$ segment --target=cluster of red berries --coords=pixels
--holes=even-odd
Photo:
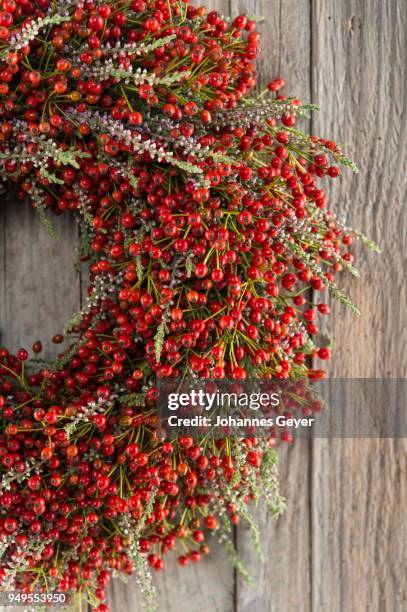
[[[254,22],[243,15],[231,21],[181,0],[94,1],[90,0],[0,0],[0,174],[5,181],[16,184],[19,196],[30,199],[41,215],[75,210],[83,228],[82,258],[90,262],[89,301],[70,326],[78,340],[52,365],[32,369],[25,348],[15,355],[0,349],[0,550],[0,583],[26,590],[48,586],[68,592],[82,591],[99,612],[105,610],[105,591],[112,569],[131,573],[140,555],[157,571],[163,568],[163,554],[182,545],[181,566],[208,553],[204,530],[216,531],[225,515],[232,525],[239,520],[239,507],[256,495],[256,482],[267,473],[262,469],[270,444],[255,439],[194,441],[190,436],[165,441],[155,410],[157,378],[183,378],[187,372],[201,378],[319,379],[324,373],[310,367],[310,358],[330,359],[330,348],[316,346],[317,316],[330,314],[327,303],[311,298],[327,288],[346,301],[334,284],[335,274],[344,268],[352,269],[352,232],[342,227],[328,210],[319,179],[339,176],[338,162],[348,162],[335,143],[302,134],[294,125],[306,108],[278,93],[285,83],[280,77],[269,84],[270,97],[247,97],[256,84],[255,60],[260,45]],[[38,341],[32,351],[41,352]]]

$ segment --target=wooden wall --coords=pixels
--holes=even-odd
[[[406,8],[402,0],[206,0],[209,7],[227,15],[241,13],[264,16],[262,54],[259,65],[263,83],[280,74],[287,79],[287,92],[321,105],[321,112],[313,116],[308,127],[314,132],[345,143],[362,170],[358,176],[347,173],[335,183],[332,199],[335,207],[350,225],[356,225],[382,245],[382,257],[360,251],[361,281],[345,281],[345,288],[363,313],[359,319],[335,305],[329,328],[336,340],[336,357],[329,373],[335,377],[406,377],[406,278],[405,163],[406,135],[405,88]],[[162,612],[189,612],[201,609],[210,612],[400,612],[407,609],[406,560],[406,440],[338,439],[334,440],[301,440],[282,452],[280,463],[282,488],[289,504],[286,514],[276,522],[260,509],[256,514],[262,526],[266,562],[263,566],[256,558],[244,528],[235,532],[239,551],[255,578],[255,587],[249,588],[229,567],[224,553],[214,544],[212,560],[183,569],[168,561],[167,571],[156,578]],[[57,333],[81,303],[81,283],[73,272],[77,229],[68,217],[56,222],[63,240],[57,245],[47,235],[33,212],[10,195],[0,203],[0,344],[15,348]],[[137,612],[142,610],[134,581],[125,585],[119,581],[110,588],[110,602],[114,612]],[[48,342],[47,354],[56,353]]]

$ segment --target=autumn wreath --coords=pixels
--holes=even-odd
[[[296,380],[321,378],[324,372],[310,368],[310,357],[330,358],[329,346],[316,346],[317,316],[329,314],[329,305],[317,297],[326,289],[350,308],[355,308],[335,285],[335,274],[343,270],[355,273],[350,245],[360,234],[342,226],[329,209],[321,183],[340,174],[339,164],[353,165],[334,142],[302,133],[295,124],[315,108],[279,94],[285,82],[277,77],[262,94],[249,94],[256,86],[255,60],[260,41],[255,22],[243,15],[229,20],[180,0],[0,0],[0,175],[8,189],[13,183],[20,199],[30,201],[53,234],[51,213],[74,212],[81,228],[81,259],[89,261],[90,283],[87,303],[65,328],[72,345],[50,364],[20,348],[16,355],[0,348],[0,589],[62,591],[86,600],[100,612],[107,610],[105,589],[113,572],[137,574],[149,608],[155,607],[148,566],[162,570],[164,552],[177,550],[179,564],[194,563],[209,552],[205,533],[212,532],[223,541],[234,564],[240,565],[229,533],[240,518],[248,522],[256,541],[260,540],[247,503],[262,498],[276,515],[284,508],[277,487],[275,439],[207,439],[203,445],[188,436],[164,440],[155,413],[157,379],[183,377],[243,379],[247,376]],[[42,351],[38,341],[32,352]]]

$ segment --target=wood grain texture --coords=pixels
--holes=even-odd
[[[339,304],[333,304],[334,315],[330,320],[339,326],[333,330],[339,344],[339,357],[335,361],[335,376],[374,377],[388,377],[407,376],[407,354],[405,316],[407,305],[407,294],[405,281],[407,225],[405,213],[406,175],[406,82],[404,76],[406,40],[406,20],[405,3],[401,0],[376,0],[337,2],[333,0],[313,0],[313,45],[312,58],[313,101],[321,105],[321,112],[314,115],[313,131],[348,144],[346,148],[361,168],[359,175],[345,171],[340,180],[333,183],[331,202],[348,224],[360,228],[382,247],[381,257],[357,247],[357,261],[362,271],[361,278],[356,282],[350,278],[341,279],[342,285],[363,313],[358,319]]]
[[[34,341],[40,339],[45,347],[41,357],[55,357],[61,350],[61,345],[52,344],[51,339],[54,334],[62,332],[65,324],[79,308],[79,279],[74,270],[76,259],[77,226],[69,215],[51,219],[60,239],[56,241],[48,235],[37,214],[26,202],[19,202],[11,192],[2,198],[0,204],[0,234],[1,238],[0,259],[0,345],[16,350],[22,346],[31,347]]]
[[[223,549],[209,541],[211,556],[205,559],[195,566],[191,564],[184,568],[178,567],[175,557],[165,559],[167,564],[164,573],[154,574],[154,583],[156,588],[160,612],[189,612],[201,609],[210,612],[232,612],[234,608],[234,576]],[[119,580],[113,581],[109,591],[109,603],[113,612],[143,612],[142,598],[139,594],[136,579],[132,578],[125,584]]]
[[[258,560],[246,529],[242,526],[238,531],[238,550],[254,579],[254,587],[249,587],[238,575],[237,582],[236,611],[243,612],[254,610],[261,612],[276,612],[289,611],[308,612],[310,608],[310,558],[311,550],[310,527],[310,484],[309,475],[310,463],[309,440],[298,440],[292,447],[282,449],[279,465],[282,492],[287,500],[287,512],[277,521],[271,518],[264,509],[257,509],[255,516],[263,535],[263,550],[267,561],[264,565]],[[262,36],[261,52],[258,63],[260,80],[264,85],[281,74],[286,81],[285,93],[299,97],[307,102],[311,100],[310,65],[311,44],[310,21],[310,6],[308,0],[241,0],[232,4],[233,11],[264,17],[264,21],[259,26]],[[303,122],[304,129],[309,129],[309,122]]]
[[[407,368],[405,315],[407,306],[405,279],[406,262],[405,179],[406,148],[405,81],[401,72],[405,65],[406,19],[404,2],[395,0],[338,1],[332,0],[313,0],[312,15],[313,47],[313,101],[322,105],[321,115],[315,117],[314,131],[322,135],[335,136],[338,141],[350,143],[352,153],[362,170],[356,177],[346,173],[333,189],[332,200],[349,225],[361,228],[382,245],[381,257],[356,248],[363,276],[358,282],[345,280],[344,287],[363,313],[358,319],[335,304],[330,330],[337,341],[338,353],[329,374],[334,377],[405,377]],[[407,609],[405,544],[407,533],[404,509],[406,505],[407,441],[403,440],[314,440],[312,451],[312,612],[334,612],[338,610],[400,612]]]
[[[253,586],[249,586],[239,576],[237,582],[236,611],[243,612],[254,610],[261,612],[274,612],[291,611],[306,612],[310,611],[310,566],[311,544],[309,504],[309,440],[301,439],[289,448],[281,448],[279,460],[279,473],[282,493],[286,498],[288,506],[285,514],[277,520],[270,517],[267,510],[259,508],[253,513],[262,533],[262,546],[266,561],[263,563],[257,558],[247,529],[242,526],[238,531],[238,552],[253,578]]]

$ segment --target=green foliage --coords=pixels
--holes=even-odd
[[[142,514],[137,523],[132,519],[126,517],[127,529],[128,534],[126,534],[129,540],[129,556],[133,563],[138,584],[143,595],[146,612],[155,612],[158,607],[156,592],[155,588],[152,582],[152,577],[145,556],[141,552],[139,543],[141,535],[146,524],[154,509],[154,503],[156,496],[156,490],[152,490],[148,500],[142,511]]]
[[[156,39],[149,43],[145,43],[141,45],[138,45],[138,47],[141,47],[141,51],[142,55],[146,55],[151,53],[157,49],[165,47],[167,45],[176,38],[175,34]]]
[[[232,529],[232,527],[226,515],[222,515],[222,522],[218,534],[220,543],[223,545],[226,551],[230,564],[235,568],[248,584],[253,584],[253,579],[238,553],[234,544],[229,535]]]
[[[144,277],[144,271],[142,262],[141,257],[139,254],[135,259],[136,265],[137,277],[139,281],[142,281]]]
[[[381,251],[379,245],[369,238],[367,237],[361,232],[357,230],[351,229],[352,234],[358,239],[366,246],[376,253],[380,253]]]
[[[335,299],[336,299],[355,314],[360,315],[360,311],[351,301],[348,296],[341,291],[336,285],[327,279],[322,269],[318,266],[309,253],[308,253],[300,246],[297,243],[286,240],[285,244],[296,256],[299,260],[303,261],[316,276],[321,279]]]
[[[336,257],[337,261],[341,264],[343,268],[347,270],[350,274],[356,278],[360,278],[360,273],[358,269],[353,266],[350,262],[346,260],[341,257]]]
[[[135,189],[137,189],[138,185],[138,181],[136,177],[134,175],[130,174],[129,174],[127,178],[128,178],[130,185]]]
[[[36,209],[39,215],[42,224],[48,234],[53,240],[60,241],[61,239],[57,231],[50,220],[47,215],[46,208],[44,204],[38,201],[36,203]]]
[[[260,475],[262,486],[262,494],[266,501],[268,510],[273,517],[278,517],[285,511],[286,507],[285,499],[280,495],[277,465],[277,454],[275,450],[270,447],[264,454],[260,470]]]
[[[215,152],[217,153],[213,153],[212,157],[215,162],[219,162],[219,163],[231,165],[235,165],[237,161],[236,158],[234,158]]]
[[[65,326],[65,333],[69,333],[72,332],[73,328],[80,324],[83,318],[83,312],[79,311],[72,316]]]
[[[203,170],[198,166],[182,160],[173,160],[173,165],[174,165],[190,174],[202,174]]]
[[[120,396],[119,401],[122,404],[126,404],[130,406],[144,406],[146,397],[145,393],[130,393],[132,394],[122,395]]]
[[[168,86],[170,86],[184,79],[188,79],[190,75],[190,71],[186,71],[182,72],[175,72],[171,74],[169,74],[159,79],[158,84]]]
[[[192,259],[193,258],[189,256],[186,258],[185,267],[187,275],[187,278],[191,278],[194,268],[194,264]]]
[[[80,167],[77,159],[84,159],[90,157],[90,154],[85,151],[82,151],[75,148],[71,148],[66,150],[58,149],[56,155],[56,161],[65,166],[69,165],[77,169],[81,168]]]
[[[141,56],[145,56],[150,54],[157,49],[165,47],[167,45],[176,38],[176,35],[170,35],[165,37],[159,38],[150,42],[145,42],[134,44],[134,43],[119,45],[111,47],[103,47],[103,56],[130,56],[134,55]]]
[[[260,560],[264,563],[264,555],[261,542],[261,535],[259,527],[249,510],[247,504],[243,503],[239,505],[239,514],[249,528],[250,535],[256,552]]]
[[[157,329],[154,341],[156,362],[160,362],[161,355],[164,345],[165,334],[167,333],[167,326],[166,319],[163,315],[163,318]]]
[[[58,178],[54,172],[50,172],[44,167],[43,166],[40,170],[42,177],[46,179],[51,183],[62,185],[65,183],[62,179]]]
[[[315,104],[309,103],[305,104],[301,104],[298,108],[297,115],[298,116],[302,118],[310,118],[312,112],[319,112],[320,110],[320,106]]]
[[[350,158],[346,155],[341,152],[342,153],[332,153],[333,156],[336,161],[346,167],[350,168],[354,173],[358,173],[359,171],[357,164]]]

